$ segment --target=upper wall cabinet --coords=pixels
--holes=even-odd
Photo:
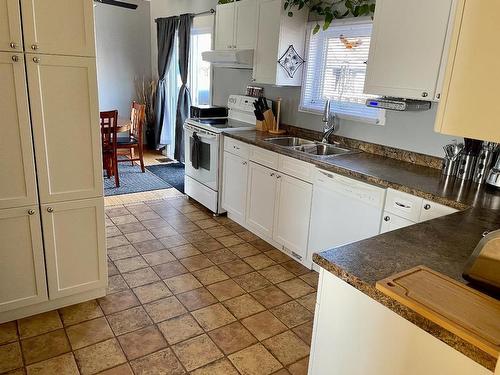
[[[257,23],[257,0],[243,0],[217,6],[216,19],[216,27],[215,50],[242,49],[253,49],[255,44],[255,39]]]
[[[21,0],[23,20],[23,27],[25,50],[32,53],[83,56],[95,57],[95,46],[93,16],[93,0],[52,0],[48,1],[32,0]]]
[[[365,93],[370,94],[424,100],[439,100],[441,92],[442,79],[448,55],[447,49],[456,0],[422,0],[418,1],[408,0],[377,0],[375,13],[373,30],[365,84]]]
[[[254,61],[253,80],[259,83],[286,86],[301,86],[303,65],[291,73],[281,66],[278,61],[286,54],[288,49],[292,46],[298,55],[304,59],[305,38],[308,14],[306,6],[300,11],[294,10],[294,17],[289,17],[284,10],[284,1],[280,0],[263,0],[258,2],[258,14],[257,37],[254,55]]]
[[[14,51],[18,52],[23,50],[23,46],[21,26],[21,14],[18,0],[0,0],[0,51]]]
[[[500,142],[500,127],[498,123],[498,88],[500,84],[500,69],[498,68],[500,56],[500,44],[493,40],[500,34],[500,24],[497,16],[500,11],[500,1],[472,0],[460,0],[458,4],[457,15],[451,40],[450,57],[446,71],[442,97],[438,110],[435,130],[441,133],[497,142]]]

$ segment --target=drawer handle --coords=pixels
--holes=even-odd
[[[400,207],[404,208],[409,209],[412,207],[407,205],[406,205],[402,203],[396,201],[395,204]]]
[[[277,179],[281,179],[283,177],[281,175],[277,175],[276,177]]]
[[[240,150],[240,148],[236,146],[233,146],[234,149],[239,150]]]
[[[273,173],[270,173],[271,178],[272,177],[276,176],[275,175],[274,171]]]
[[[390,216],[385,216],[384,219],[384,221],[389,222],[391,220]]]
[[[245,165],[249,164],[245,161],[241,163],[243,164],[241,165]]]
[[[424,209],[427,210],[431,209],[431,205],[430,204],[426,204],[425,206],[424,204]]]

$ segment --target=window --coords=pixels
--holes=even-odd
[[[211,49],[211,33],[200,32],[191,35],[190,65],[189,80],[189,86],[191,94],[192,104],[197,105],[210,104],[210,63],[202,60],[202,52],[207,51]]]
[[[379,109],[366,107],[365,102],[367,98],[372,97],[363,93],[366,70],[366,63],[369,51],[372,27],[371,20],[342,21],[336,20],[328,30],[312,34],[313,24],[308,28],[308,34],[307,63],[303,78],[301,97],[300,110],[308,112],[322,113],[327,98],[331,100],[332,110],[341,118],[375,124],[383,125],[385,121],[385,111]]]

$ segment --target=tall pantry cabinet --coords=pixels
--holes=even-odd
[[[76,303],[104,295],[107,282],[101,153],[96,74],[93,10],[92,0],[0,0],[0,111],[1,115],[0,160],[0,323],[6,321]]]

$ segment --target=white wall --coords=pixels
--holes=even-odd
[[[94,8],[95,16],[97,59],[99,94],[99,105],[101,110],[107,110],[118,109],[120,117],[128,117],[130,113],[130,106],[135,97],[135,79],[147,78],[151,77],[150,10],[150,2],[138,0],[127,0],[129,2],[138,4],[138,8],[133,10],[97,3]]]
[[[434,122],[436,114],[437,104],[431,110],[423,112],[407,112],[403,113],[388,111],[385,126],[379,126],[350,121],[341,121],[341,125],[337,134],[347,137],[435,156],[443,157],[442,146],[457,138],[443,135],[434,132]],[[321,116],[297,111],[300,99],[300,88],[294,87],[278,87],[267,85],[259,85],[265,87],[265,95],[271,99],[282,97],[282,123],[313,130],[322,131]],[[226,105],[228,94],[244,94],[246,85],[251,83],[251,71],[221,68],[216,68],[214,72],[213,93],[213,100],[215,105]]]
[[[218,0],[150,0],[151,37],[151,56],[152,72],[155,77],[158,77],[157,58],[157,35],[155,19],[165,17],[175,16],[186,13],[196,13],[203,12],[216,7]]]

